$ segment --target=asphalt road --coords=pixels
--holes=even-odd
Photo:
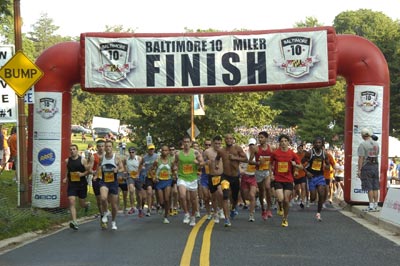
[[[162,216],[155,214],[150,217],[139,218],[135,215],[126,216],[119,214],[117,218],[118,231],[101,230],[97,219],[80,225],[78,232],[68,228],[7,252],[0,256],[0,266],[7,266],[86,265],[106,266],[115,265],[205,265],[227,265],[231,266],[258,265],[336,265],[371,265],[399,266],[400,246],[361,225],[331,206],[322,212],[323,222],[317,222],[314,218],[316,205],[304,210],[294,206],[289,215],[289,227],[285,228],[281,227],[281,218],[275,215],[266,221],[262,221],[258,211],[255,223],[247,222],[248,215],[247,210],[242,210],[232,223],[232,227],[225,228],[222,222],[219,224],[206,220],[204,214],[195,227],[191,227],[182,223],[183,214],[170,218],[171,224],[162,224]]]

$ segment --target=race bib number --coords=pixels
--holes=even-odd
[[[185,164],[187,165],[183,165],[182,170],[183,168],[183,174],[192,174],[194,173],[193,169],[193,165],[191,164]]]
[[[246,170],[246,172],[251,172],[252,173],[256,171],[256,165],[252,165],[248,164]]]
[[[269,170],[270,168],[270,156],[260,156],[260,161],[259,170]]]
[[[320,159],[314,159],[311,166],[311,169],[317,171],[321,171],[322,167],[322,160]]]
[[[136,171],[130,171],[129,174],[132,179],[137,179],[138,177],[138,172]]]
[[[80,180],[79,172],[70,172],[70,177],[72,182],[79,182]]]
[[[161,170],[159,173],[159,179],[162,180],[168,180],[169,178],[169,171],[167,170]]]
[[[221,176],[215,176],[213,177],[212,178],[212,182],[213,186],[218,186],[220,184]]]
[[[222,190],[225,190],[230,188],[230,185],[229,181],[225,180],[224,180],[222,181],[221,182],[221,186]]]
[[[115,180],[114,172],[104,172],[104,182],[114,182]]]
[[[287,173],[289,170],[289,166],[288,162],[278,162],[278,173]]]

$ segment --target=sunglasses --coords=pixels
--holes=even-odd
[[[204,146],[211,146],[211,144],[204,144]]]

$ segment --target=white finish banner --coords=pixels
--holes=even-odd
[[[33,116],[33,151],[32,174],[32,206],[42,208],[55,208],[60,206],[61,172],[61,142],[62,120],[61,116],[62,112],[62,93],[54,92],[35,92],[35,108]]]
[[[361,180],[357,177],[358,153],[358,147],[363,140],[361,136],[361,131],[364,127],[370,129],[374,135],[378,136],[378,143],[381,148],[382,121],[383,117],[383,86],[363,85],[355,85],[354,88],[353,122],[352,160],[351,185],[351,201],[369,202],[367,192],[361,189]],[[378,159],[380,160],[380,155]]]
[[[85,37],[85,88],[176,88],[244,86],[291,84],[328,82],[328,63],[327,30],[314,31],[271,33],[244,35],[201,36],[163,37],[129,37],[123,38]]]

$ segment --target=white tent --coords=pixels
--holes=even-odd
[[[389,137],[389,144],[388,150],[389,148],[388,157],[400,157],[400,140],[397,139],[397,138],[390,136]]]

